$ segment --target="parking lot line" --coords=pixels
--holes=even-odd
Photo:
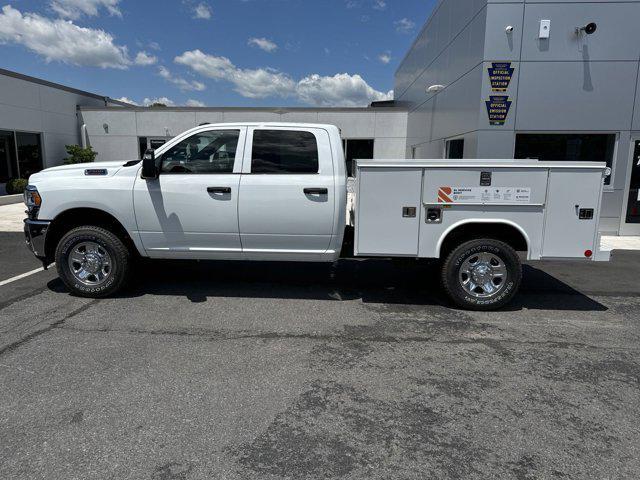
[[[0,287],[4,286],[11,283],[43,271],[44,271],[44,267],[39,267],[41,268],[35,269],[30,271],[13,277],[6,280],[0,281]],[[53,266],[54,264],[50,265]]]

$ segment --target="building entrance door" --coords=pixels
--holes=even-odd
[[[630,176],[626,210],[621,231],[625,235],[640,235],[640,138],[636,138],[632,140],[633,155],[631,159],[631,174]]]
[[[15,159],[15,146],[13,132],[4,131],[0,131],[0,183],[6,183],[9,178],[17,177],[17,167]]]

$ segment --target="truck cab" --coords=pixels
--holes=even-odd
[[[152,153],[155,159],[154,172],[143,176],[137,175],[133,189],[133,203],[137,226],[134,235],[138,235],[145,254],[152,258],[176,258],[323,261],[332,261],[339,255],[345,223],[346,175],[344,158],[337,128],[329,125],[243,124],[204,125],[181,135]]]

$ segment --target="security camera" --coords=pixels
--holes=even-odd
[[[510,25],[505,28],[506,33],[510,34],[511,33],[514,31],[514,27]]]
[[[594,34],[596,32],[597,28],[597,24],[593,22],[591,22],[584,26],[576,28],[576,33],[579,34],[584,32],[585,34],[590,35]]]

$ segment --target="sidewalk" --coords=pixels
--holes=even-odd
[[[25,213],[26,207],[23,203],[0,206],[0,232],[23,232],[23,219],[27,217]]]

